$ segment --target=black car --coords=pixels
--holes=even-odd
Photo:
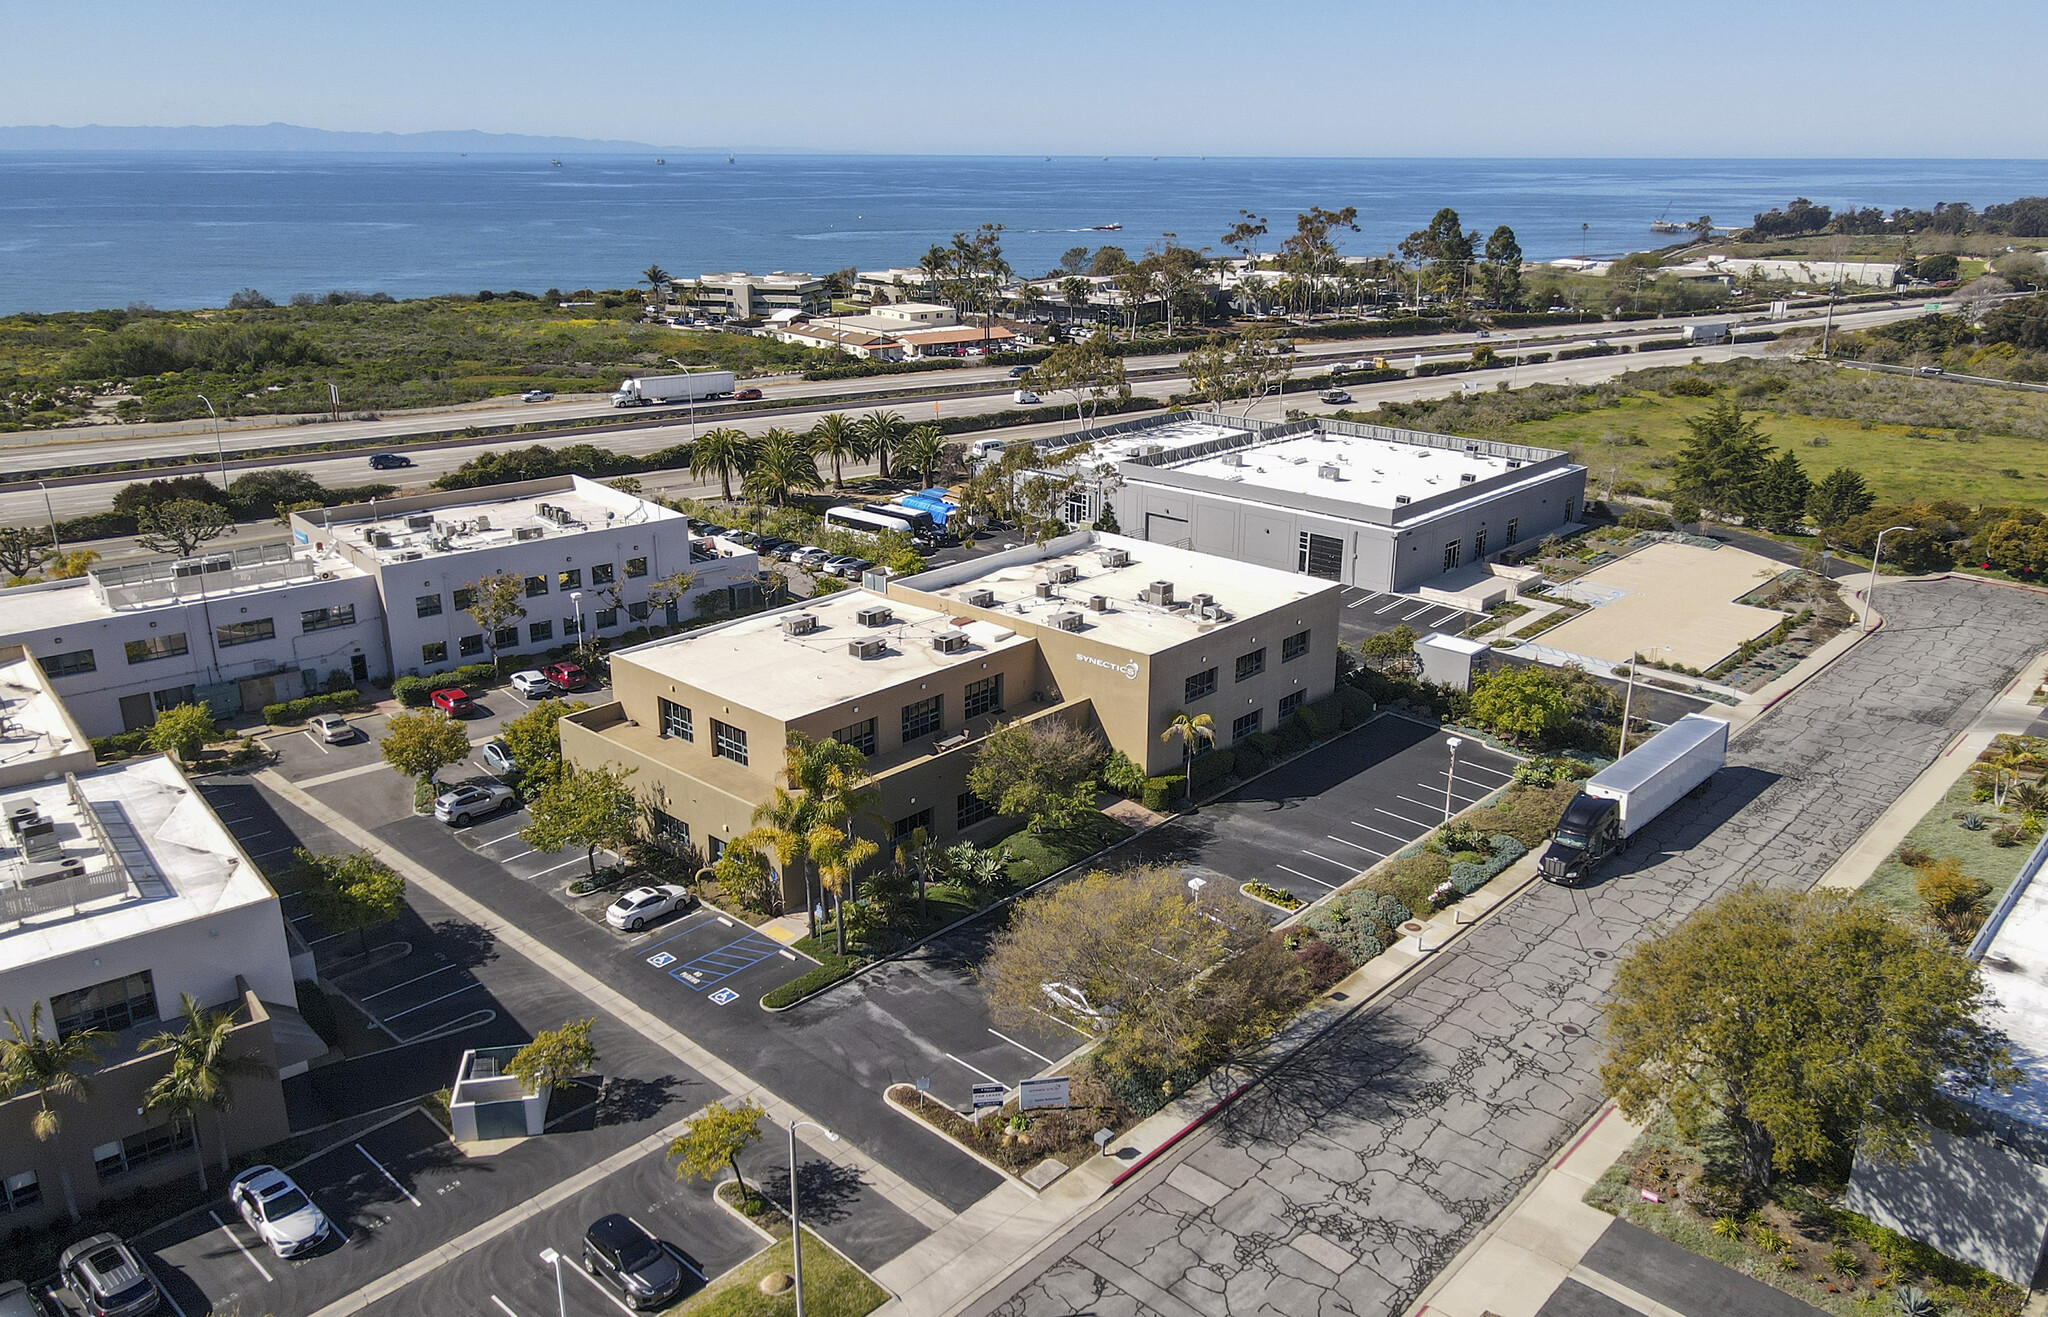
[[[796,547],[794,542],[777,537],[765,537],[753,546],[758,555],[768,557],[786,557],[788,551]]]
[[[683,1271],[670,1250],[626,1215],[613,1213],[600,1218],[587,1229],[582,1251],[584,1266],[594,1276],[616,1288],[628,1304],[635,1309],[664,1307],[672,1300],[682,1285]]]
[[[378,453],[370,456],[369,465],[374,470],[408,468],[414,465],[412,459],[406,455],[394,453]]]

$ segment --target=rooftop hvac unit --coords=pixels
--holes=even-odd
[[[17,839],[29,859],[47,858],[61,855],[62,846],[56,834],[55,822],[47,819],[40,819],[24,824],[17,832]]]
[[[22,799],[8,802],[0,807],[10,828],[18,832],[23,824],[34,821],[40,817],[38,808],[32,800]]]
[[[1325,464],[1318,467],[1317,474],[1320,479],[1335,481],[1341,478],[1340,468],[1335,465]]]
[[[63,859],[33,863],[27,865],[22,886],[31,887],[72,878],[83,877],[85,870],[83,857],[71,856]]]
[[[1076,567],[1070,564],[1059,564],[1048,569],[1048,579],[1052,582],[1057,584],[1070,583],[1078,579],[1078,572]]]
[[[960,632],[947,632],[932,637],[932,648],[939,653],[954,654],[966,651],[970,646],[969,638]]]
[[[1104,568],[1122,568],[1128,566],[1130,562],[1130,557],[1127,550],[1120,548],[1109,548],[1101,551],[1099,559]]]
[[[405,550],[396,555],[396,561],[405,562],[422,560],[425,556],[424,552],[419,550]]]
[[[405,523],[408,529],[414,530],[429,529],[434,525],[434,516],[430,513],[408,515]]]
[[[1034,589],[1035,597],[1042,599],[1048,599],[1054,597],[1054,587],[1050,581],[1036,583]]]
[[[782,618],[782,628],[786,635],[797,636],[809,634],[817,629],[818,625],[817,615],[809,612],[799,612]]]
[[[542,528],[535,526],[515,528],[515,541],[528,541],[537,540],[543,537]]]
[[[1156,443],[1141,444],[1138,448],[1138,454],[1145,456],[1157,455],[1164,452],[1164,446]]]
[[[1086,601],[1088,610],[1098,612],[1108,612],[1110,603],[1105,595],[1090,595]]]
[[[875,627],[888,625],[893,619],[893,611],[887,606],[869,606],[857,610],[855,617],[861,625]]]
[[[983,588],[971,591],[966,594],[964,601],[968,606],[986,608],[994,607],[996,602],[995,595],[992,590]]]
[[[1506,460],[1506,468],[1510,470],[1518,469],[1522,464],[1520,460],[1512,459]]]
[[[488,531],[492,529],[488,516],[480,512],[473,521],[477,531]]]
[[[552,521],[558,517],[557,509],[552,505],[544,502],[536,503],[536,515],[543,519]]]
[[[1080,632],[1083,627],[1083,616],[1080,612],[1068,610],[1052,614],[1049,619],[1050,624],[1060,630],[1070,632]]]
[[[1476,475],[1472,473],[1463,473],[1461,476],[1461,484],[1469,484],[1476,483],[1477,479]]]
[[[1200,592],[1192,595],[1189,600],[1190,607],[1199,610],[1206,610],[1214,605],[1215,599],[1212,593]]]
[[[1394,501],[1397,506],[1408,504],[1412,501],[1410,496],[1402,494],[1396,494]]]
[[[1174,602],[1174,584],[1170,581],[1158,580],[1152,582],[1141,594],[1141,598],[1144,602],[1159,606],[1168,606]]]
[[[848,653],[857,659],[868,660],[879,658],[885,654],[887,649],[886,642],[880,638],[864,638],[850,641],[848,645]]]
[[[1464,450],[1469,453],[1477,453],[1479,446],[1475,443],[1467,443]]]
[[[393,546],[394,540],[388,533],[380,530],[373,532],[370,538],[372,546],[379,549],[387,549]]]
[[[1223,464],[1232,467],[1243,467],[1246,463],[1245,455],[1239,451],[1223,454]]]

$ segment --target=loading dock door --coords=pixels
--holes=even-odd
[[[1190,523],[1185,519],[1148,511],[1146,515],[1145,537],[1147,541],[1187,547],[1190,541]]]
[[[1339,537],[1316,534],[1304,531],[1301,535],[1298,559],[1298,570],[1313,577],[1339,582],[1343,576],[1343,540]]]

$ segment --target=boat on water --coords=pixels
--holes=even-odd
[[[1120,231],[1123,226],[1119,221],[1115,223],[1099,224],[1090,227],[1090,231]]]
[[[654,162],[656,166],[666,165],[665,157],[656,157]]]
[[[563,162],[558,158],[551,158],[549,166],[558,168],[562,166]]]

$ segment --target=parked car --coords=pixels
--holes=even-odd
[[[553,689],[545,674],[537,669],[517,671],[510,676],[510,684],[519,695],[529,698],[543,698],[552,694]]]
[[[320,714],[309,720],[309,728],[318,739],[327,744],[341,744],[353,741],[356,735],[356,728],[339,714]]]
[[[857,580],[877,564],[865,559],[855,559],[851,564],[849,579]]]
[[[542,402],[552,400],[554,396],[552,390],[540,389],[535,389],[524,392],[521,396],[521,402]]]
[[[369,459],[370,468],[379,470],[405,468],[413,467],[413,462],[410,457],[400,454],[386,452],[371,455]]]
[[[118,1235],[102,1232],[70,1246],[60,1255],[59,1268],[63,1285],[88,1317],[140,1317],[160,1310],[162,1294],[153,1276]]]
[[[697,518],[686,518],[686,526],[692,534],[700,535],[710,533],[713,524]]]
[[[21,1281],[8,1281],[0,1284],[0,1317],[51,1317],[50,1311],[34,1291]]]
[[[1346,404],[1352,402],[1352,397],[1347,391],[1340,389],[1326,389],[1319,394],[1320,401],[1326,404]]]
[[[321,1243],[330,1233],[330,1224],[322,1212],[287,1174],[265,1163],[245,1170],[230,1183],[229,1198],[251,1230],[281,1259],[289,1259]]]
[[[773,558],[786,557],[787,551],[796,547],[793,542],[777,537],[763,537],[754,546],[757,555]]]
[[[455,717],[463,717],[475,711],[476,706],[468,693],[460,688],[445,688],[431,692],[431,702],[433,707]]]
[[[1040,403],[1041,399],[1037,393],[1028,389],[1018,389],[1013,392],[1013,403],[1031,405]]]
[[[592,1274],[618,1290],[628,1305],[636,1309],[665,1307],[673,1298],[683,1283],[683,1270],[665,1246],[626,1215],[614,1213],[600,1218],[587,1229],[582,1251],[584,1265]]]
[[[850,555],[832,555],[825,560],[821,569],[828,574],[838,576],[844,576],[848,567],[859,560]]]
[[[493,738],[480,747],[479,758],[489,772],[502,776],[510,775],[518,771],[516,762],[505,742],[500,739]]]
[[[744,530],[738,530],[726,537],[733,542],[749,548],[755,548],[761,541],[762,537],[756,533]]]
[[[791,553],[790,561],[801,567],[815,571],[831,556],[825,550],[812,546],[804,546]]]
[[[637,887],[620,896],[606,911],[607,922],[616,929],[638,931],[650,922],[672,913],[686,914],[698,907],[698,899],[682,887],[670,884]]]
[[[434,801],[434,814],[437,820],[452,826],[465,826],[473,820],[502,812],[518,805],[517,795],[510,786],[496,782],[466,784],[444,793]]]
[[[582,690],[587,683],[587,674],[578,664],[564,661],[548,665],[542,669],[542,673],[553,687],[563,692],[571,692]]]
[[[734,399],[738,401],[750,401],[761,400],[763,396],[762,392],[759,388],[749,387],[737,390],[733,395]]]

